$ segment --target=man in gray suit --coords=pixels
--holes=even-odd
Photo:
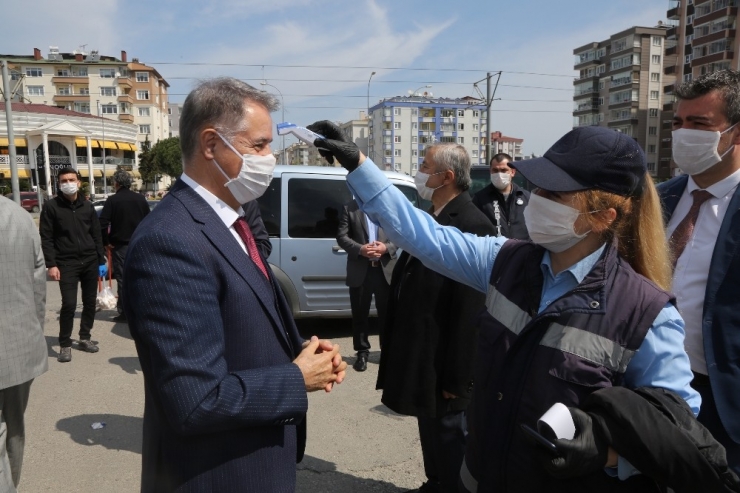
[[[46,296],[46,270],[38,231],[29,213],[7,198],[0,197],[0,257],[0,350],[0,491],[7,493],[16,491],[20,478],[25,438],[24,431],[24,416],[32,380],[48,369],[46,345],[43,334]]]
[[[357,371],[366,371],[370,347],[369,336],[369,312],[373,294],[378,315],[378,326],[381,349],[383,340],[383,331],[391,277],[396,257],[396,248],[387,238],[381,228],[370,222],[354,200],[344,205],[337,234],[337,242],[347,253],[347,267],[346,284],[349,288],[350,299],[353,322],[353,342],[357,357],[353,367]]]

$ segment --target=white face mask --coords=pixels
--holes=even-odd
[[[264,155],[248,154],[241,155],[221,134],[217,134],[231,150],[242,158],[242,168],[237,176],[231,180],[214,158],[213,162],[221,172],[227,179],[225,185],[240,204],[244,204],[262,196],[269,186],[272,179],[274,169],[276,164],[276,160],[273,154]]]
[[[444,171],[431,174],[421,172],[417,172],[414,178],[416,188],[421,198],[425,200],[431,201],[434,191],[444,186],[444,184],[439,186],[435,188],[430,188],[426,186],[426,184],[429,178],[437,174],[444,173]]]
[[[736,124],[721,132],[690,129],[677,129],[672,132],[672,155],[675,162],[682,170],[690,175],[694,175],[702,173],[721,161],[724,156],[730,152],[734,146],[730,146],[721,156],[717,150],[721,135],[732,129]]]
[[[564,251],[578,243],[590,233],[588,232],[578,235],[574,229],[574,225],[580,213],[578,210],[532,193],[528,204],[524,211],[525,223],[530,237],[534,243],[538,244],[552,252],[558,253]]]
[[[503,190],[507,188],[511,182],[511,174],[503,172],[499,172],[497,173],[493,173],[490,175],[490,179],[493,186],[499,190]]]
[[[64,194],[68,196],[71,196],[78,192],[78,184],[75,182],[65,182],[67,183],[60,184],[59,188],[62,192]]]

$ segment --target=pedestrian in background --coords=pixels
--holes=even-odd
[[[495,235],[509,238],[527,240],[529,236],[524,218],[524,210],[529,202],[530,192],[519,187],[513,180],[516,170],[510,166],[513,159],[507,153],[500,153],[493,156],[490,162],[490,171],[491,183],[476,193],[473,197],[473,202],[488,218],[496,228]]]
[[[49,277],[59,283],[62,300],[59,321],[60,327],[59,338],[60,350],[57,361],[64,362],[71,361],[72,333],[77,300],[78,284],[81,288],[83,308],[80,323],[78,348],[83,351],[93,353],[98,352],[99,348],[91,339],[91,331],[93,327],[96,307],[96,294],[98,277],[104,277],[107,272],[107,261],[104,251],[99,220],[92,204],[83,198],[79,192],[80,182],[77,172],[72,168],[63,168],[58,175],[59,194],[45,203],[41,212],[39,229],[45,261]]]
[[[427,480],[417,491],[425,493],[456,492],[460,468],[464,456],[467,431],[465,411],[469,405],[473,387],[473,366],[477,334],[475,320],[485,305],[485,294],[433,271],[405,250],[396,263],[391,283],[386,326],[376,388],[383,390],[382,402],[396,413],[417,417],[420,441]],[[462,231],[482,236],[495,235],[494,227],[481,211],[477,209],[467,191],[470,185],[470,158],[464,147],[456,144],[436,144],[426,148],[424,160],[415,177],[417,188],[422,196],[429,196],[433,205],[432,215],[439,224],[455,227]]]
[[[740,475],[740,186],[740,71],[724,70],[711,73],[679,86],[675,92],[678,102],[673,119],[673,159],[685,174],[662,184],[658,187],[662,199],[675,268],[672,287],[686,325],[686,346],[694,376],[692,384],[702,396],[702,407],[698,419],[726,449],[728,462],[736,473]]]
[[[0,492],[14,493],[20,479],[25,440],[24,416],[32,381],[48,369],[46,344],[43,334],[46,297],[46,272],[39,234],[35,224],[27,212],[9,199],[0,196],[0,271]]]
[[[115,193],[106,200],[99,219],[103,244],[110,250],[112,259],[112,274],[117,283],[117,309],[118,315],[112,319],[117,322],[126,322],[126,317],[122,309],[123,287],[123,266],[129,242],[135,229],[150,212],[148,203],[142,194],[131,191],[132,177],[126,170],[117,170],[113,176]]]
[[[374,295],[378,318],[379,342],[382,349],[390,280],[394,265],[396,248],[387,238],[384,232],[359,209],[356,201],[352,200],[343,206],[336,238],[338,245],[347,252],[346,284],[349,288],[353,329],[353,342],[356,358],[353,368],[359,372],[365,371],[371,345],[369,341],[369,313],[372,300]]]

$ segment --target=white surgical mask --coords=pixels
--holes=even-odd
[[[75,182],[65,182],[67,183],[60,184],[59,188],[62,192],[64,194],[70,196],[75,194],[78,190],[78,184]]]
[[[672,132],[672,156],[674,161],[682,170],[690,175],[700,174],[720,162],[725,155],[730,152],[734,145],[729,147],[721,156],[717,150],[721,135],[733,128],[736,124],[722,132],[680,128]]]
[[[574,225],[580,213],[577,209],[565,205],[545,198],[532,192],[528,205],[524,210],[525,222],[529,235],[533,242],[552,252],[558,253],[564,251],[578,243],[587,236],[589,231],[580,235],[575,232]]]
[[[499,190],[503,190],[507,188],[511,182],[511,176],[509,173],[501,172],[496,173],[491,173],[490,178],[492,185]]]
[[[426,184],[429,178],[437,174],[444,173],[445,171],[431,174],[421,172],[417,172],[414,178],[415,185],[419,194],[422,199],[427,200],[431,202],[434,191],[440,188],[444,185],[434,188],[430,188],[426,186]]]
[[[269,186],[272,179],[274,169],[276,164],[276,160],[273,154],[264,155],[248,154],[241,155],[220,133],[218,135],[230,149],[242,158],[242,168],[237,176],[231,180],[214,158],[213,162],[221,172],[227,179],[225,185],[240,204],[244,204],[263,195]]]

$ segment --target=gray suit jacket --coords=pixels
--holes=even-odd
[[[344,206],[340,219],[337,236],[337,244],[347,252],[347,268],[346,285],[350,287],[358,287],[363,284],[370,260],[360,254],[361,247],[368,243],[368,234],[365,214],[360,210],[356,201],[352,200]],[[389,285],[396,260],[396,246],[389,241],[382,229],[378,227],[378,240],[386,244],[387,252],[380,259],[386,279]]]
[[[43,333],[46,297],[46,270],[38,230],[29,213],[7,198],[0,196],[0,280],[0,390],[24,383],[37,377],[48,369],[46,344]]]

